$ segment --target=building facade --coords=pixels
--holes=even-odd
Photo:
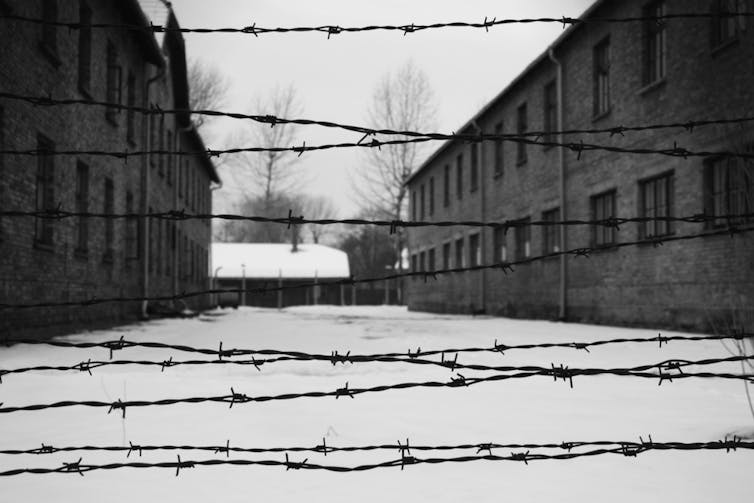
[[[184,155],[206,150],[188,115],[146,114],[131,110],[85,104],[59,106],[34,106],[20,99],[0,98],[0,151],[37,151],[35,155],[0,154],[0,211],[63,211],[117,215],[184,209],[188,212],[209,212],[211,183],[220,181],[207,155]],[[0,19],[0,91],[18,96],[98,101],[134,107],[169,109],[188,108],[188,86],[181,33],[171,32],[159,47],[151,31],[102,29],[91,24],[128,24],[147,28],[149,23],[136,0],[114,2],[45,0],[4,0],[0,2],[0,14],[60,22],[81,23],[77,29],[5,18]],[[142,217],[122,218],[73,217],[53,220],[30,217],[0,216],[0,303],[16,304],[74,302],[95,298],[167,296],[208,287],[209,222],[199,220],[169,221]],[[138,301],[37,309],[4,309],[0,317],[0,333],[14,333],[53,326],[86,325],[132,319],[151,310],[150,303]],[[99,151],[119,152],[161,150],[163,155],[141,155],[122,158],[95,154]],[[192,307],[200,307],[203,298],[192,299]]]
[[[501,315],[631,325],[707,329],[739,315],[754,320],[754,237],[746,233],[729,236],[711,235],[699,239],[615,248],[621,242],[665,238],[752,224],[754,220],[721,218],[705,223],[654,221],[615,228],[587,226],[520,226],[509,228],[411,228],[409,234],[412,269],[422,271],[517,261],[564,250],[606,247],[588,257],[558,256],[515,266],[514,272],[499,270],[467,271],[438,276],[438,280],[409,279],[409,309],[442,312],[482,312]],[[747,2],[723,0],[712,2],[712,12],[727,14],[717,17],[637,21],[621,23],[588,22],[570,27],[510,84],[458,131],[465,134],[542,132],[530,141],[604,145],[632,149],[670,149],[681,147],[691,151],[753,152],[754,128],[751,122],[598,134],[557,134],[561,132],[754,116],[754,27],[751,19],[728,14],[747,11]],[[502,141],[475,143],[448,141],[432,154],[409,181],[411,217],[416,220],[472,220],[492,222],[517,222],[606,219],[612,217],[675,217],[737,215],[754,213],[754,168],[750,159],[720,156],[690,157],[618,153],[601,150],[576,152],[566,148]],[[599,0],[586,11],[581,19],[651,17],[689,12],[710,13],[710,1],[667,0],[639,1]]]

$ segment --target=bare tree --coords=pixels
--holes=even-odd
[[[217,68],[208,65],[198,60],[194,59],[189,62],[188,67],[188,79],[190,95],[189,98],[189,105],[192,110],[220,110],[225,104],[225,100],[229,87],[229,82],[220,72]],[[192,114],[192,121],[199,130],[212,119],[212,116]]]
[[[401,221],[407,212],[408,201],[406,183],[418,166],[424,144],[408,143],[404,144],[383,146],[379,149],[368,149],[366,162],[357,172],[352,184],[362,208],[375,208],[386,217]],[[428,78],[412,61],[407,61],[397,72],[385,75],[375,90],[369,112],[370,127],[384,129],[420,131],[435,129],[437,105]],[[392,236],[396,256],[400,256],[405,242],[405,235],[402,228]],[[404,268],[399,260],[399,272]],[[398,135],[397,139],[409,139]]]

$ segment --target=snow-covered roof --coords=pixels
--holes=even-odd
[[[299,244],[297,252],[293,253],[291,243],[280,244],[274,243],[212,243],[212,270],[220,269],[217,274],[217,278],[241,278],[243,274],[243,266],[245,266],[245,277],[250,278],[264,278],[269,279],[278,278],[281,273],[283,278],[322,278],[350,278],[349,260],[346,253],[331,247],[315,244]]]

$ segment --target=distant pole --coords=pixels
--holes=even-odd
[[[314,281],[314,305],[318,305],[319,295],[318,274],[318,270],[315,270]]]
[[[246,281],[245,268],[245,264],[241,264],[242,270],[242,283],[241,300],[240,304],[243,306],[247,305],[246,304]]]
[[[278,309],[282,309],[283,307],[283,292],[282,288],[283,284],[282,273],[282,269],[279,269],[278,288]]]
[[[341,306],[345,306],[345,285],[341,284],[340,287],[340,300]]]

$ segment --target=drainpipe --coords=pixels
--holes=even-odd
[[[549,59],[557,66],[556,83],[556,88],[558,105],[557,110],[557,128],[559,132],[557,142],[563,143],[564,116],[563,83],[563,68],[561,62],[555,58],[554,51],[552,47],[548,51]],[[565,255],[560,255],[559,307],[559,320],[565,320],[567,316],[567,264]],[[567,220],[566,203],[565,162],[565,152],[564,148],[559,148],[559,188],[560,210],[560,220]],[[559,242],[560,250],[565,252],[567,241],[566,236],[567,226],[561,226],[559,235],[560,237]]]
[[[480,192],[480,221],[485,221],[486,212],[485,183],[485,175],[484,168],[485,164],[483,142],[480,142],[473,145],[478,150],[477,155],[478,167],[478,189]],[[486,312],[486,283],[487,269],[481,269],[480,273],[481,277],[480,290],[480,300],[481,304],[480,309]],[[480,230],[480,264],[485,264],[486,236],[485,227]],[[478,134],[482,135],[482,129],[475,120],[471,120],[471,124],[475,129]]]
[[[145,300],[142,301],[141,312],[144,319],[148,318],[148,301],[146,300],[149,296],[149,263],[151,258],[149,254],[150,248],[150,227],[151,223],[149,218],[145,218],[143,228],[143,241],[142,251],[144,259],[142,262],[143,286],[143,290],[142,295]],[[147,154],[144,158],[143,184],[142,213],[147,213],[149,206],[150,174],[151,160],[151,155]],[[150,86],[165,76],[165,69],[158,67],[158,71],[155,76],[147,80],[144,96],[144,106],[149,107],[149,94]],[[150,141],[153,132],[149,129],[150,124],[149,115],[145,115],[143,120],[147,127],[142,127],[145,133],[144,144],[149,146],[147,150],[153,150]]]

